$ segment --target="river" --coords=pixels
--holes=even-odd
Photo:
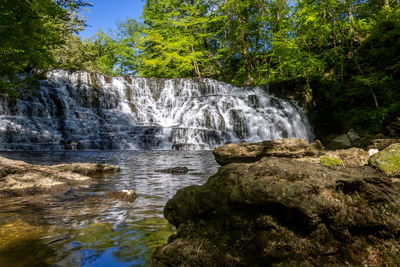
[[[73,189],[62,195],[46,195],[10,198],[0,201],[0,266],[148,266],[152,251],[167,240],[175,230],[163,217],[163,208],[168,199],[172,198],[178,189],[191,185],[199,185],[205,183],[208,177],[216,172],[218,168],[211,151],[66,151],[64,152],[0,152],[1,156],[25,161],[36,164],[52,164],[76,162],[85,162],[106,163],[120,166],[121,172],[114,176],[103,178],[95,185]],[[105,192],[125,190],[132,189],[138,194],[138,198],[132,203],[104,197]],[[154,171],[176,166],[185,166],[190,169],[187,174],[174,175]]]

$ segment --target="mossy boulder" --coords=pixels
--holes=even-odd
[[[398,263],[400,247],[399,239],[400,225],[400,184],[368,166],[352,168],[329,166],[298,161],[288,158],[265,157],[254,163],[233,163],[224,166],[202,186],[192,186],[182,189],[166,204],[164,215],[167,220],[177,227],[177,234],[171,237],[168,243],[154,252],[152,266],[384,266],[394,266]]]
[[[368,165],[369,152],[359,148],[352,148],[348,149],[338,150],[333,151],[329,151],[325,154],[319,157],[308,157],[296,158],[297,161],[313,163],[320,164],[327,166],[355,167]]]
[[[321,163],[325,165],[333,165],[347,167],[355,167],[368,165],[369,153],[366,151],[362,149],[358,148],[349,148],[351,149],[347,149],[331,151],[327,152],[324,156],[321,157]]]
[[[217,162],[222,165],[233,163],[248,163],[255,162],[264,157],[288,157],[292,158],[311,157],[318,157],[325,153],[324,148],[318,140],[310,144],[309,145],[305,139],[291,138],[287,138],[285,139],[266,141],[255,143],[243,142],[245,143],[231,144],[225,145],[214,149],[213,153]]]
[[[389,176],[394,177],[400,177],[400,143],[396,143],[391,145],[383,150],[372,156],[369,160],[369,164],[376,169],[384,173]]]

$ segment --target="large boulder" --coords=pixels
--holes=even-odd
[[[327,149],[335,150],[338,149],[343,149],[350,148],[352,144],[350,137],[346,134],[344,134],[336,137],[326,145]]]
[[[361,138],[359,134],[353,129],[350,129],[347,133],[347,135],[349,138],[351,142],[351,143],[355,143],[357,141]]]
[[[400,143],[396,143],[398,144],[393,144],[381,151],[373,155],[369,160],[369,164],[373,167],[380,171],[381,171],[389,176],[394,177],[400,177]]]
[[[152,266],[385,266],[394,266],[398,263],[400,247],[399,237],[400,229],[400,184],[368,166],[353,168],[336,167],[297,161],[289,158],[265,157],[258,162],[247,164],[235,163],[224,166],[202,186],[192,186],[179,190],[173,199],[166,204],[164,215],[177,229],[177,234],[169,239],[168,243],[155,251],[152,262]]]
[[[217,162],[222,165],[233,163],[248,163],[255,162],[264,157],[288,157],[292,158],[311,157],[317,157],[324,154],[324,148],[318,140],[314,143],[308,144],[305,139],[289,138],[277,140],[266,141],[255,143],[243,142],[245,143],[231,144],[225,145],[214,149],[213,153]]]
[[[63,192],[69,189],[71,186],[79,184],[89,184],[94,182],[92,178],[107,174],[111,174],[119,171],[119,167],[106,164],[76,163],[51,166],[35,165],[21,161],[11,160],[0,156],[0,198],[4,197],[31,194],[56,192],[59,191]]]

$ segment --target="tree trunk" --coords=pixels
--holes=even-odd
[[[384,5],[385,9],[389,10],[390,8],[390,0],[385,0]]]
[[[199,69],[198,64],[196,59],[193,59],[194,70],[195,72],[196,77],[201,78],[201,75]],[[192,53],[194,53],[194,48],[192,45]]]

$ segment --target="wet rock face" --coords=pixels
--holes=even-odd
[[[385,175],[368,166],[352,168],[337,167],[298,161],[288,158],[265,157],[257,162],[249,164],[237,163],[225,165],[202,186],[192,186],[178,191],[175,197],[168,202],[164,210],[165,217],[178,228],[177,235],[170,238],[169,243],[158,249],[153,256],[153,266],[183,265],[188,266],[322,266],[329,265],[362,266],[397,265],[400,248],[399,238],[400,226],[400,183],[394,182]]]
[[[6,158],[0,157],[0,198],[5,197],[42,193],[66,192],[71,187],[78,184],[90,184],[94,182],[92,178],[115,173],[119,171],[119,167],[106,164],[76,163],[51,166],[33,165],[20,161],[10,160]]]
[[[216,160],[219,164],[223,165],[231,163],[247,163],[259,161],[262,157],[288,157],[292,158],[311,157],[317,157],[324,154],[324,148],[318,140],[314,143],[308,144],[305,139],[291,138],[269,141],[265,141],[257,143],[250,143],[246,142],[242,143],[225,145],[217,148],[213,151]]]

